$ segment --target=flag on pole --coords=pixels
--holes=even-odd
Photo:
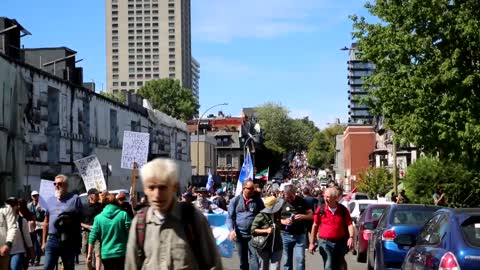
[[[247,150],[247,154],[243,163],[239,176],[237,183],[237,185],[235,195],[237,195],[241,194],[243,183],[245,180],[249,179],[253,180],[253,165],[250,153],[248,149]]]
[[[268,181],[269,175],[269,168],[266,169],[255,175],[255,179],[259,179],[264,181]]]
[[[214,185],[213,176],[212,176],[210,168],[208,170],[208,178],[206,186],[206,188],[208,192],[212,192],[211,191]]]

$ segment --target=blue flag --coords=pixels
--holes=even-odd
[[[230,231],[228,229],[226,222],[227,218],[227,214],[208,214],[206,215],[216,241],[217,246],[220,256],[228,258],[232,258],[234,250],[234,243],[229,239],[229,235]]]
[[[208,170],[208,178],[206,186],[207,191],[210,192],[214,185],[213,176],[212,176],[210,168]]]
[[[247,154],[243,163],[239,176],[237,183],[236,193],[234,194],[238,195],[240,194],[242,190],[243,182],[248,179],[253,180],[253,165],[250,153],[248,149],[247,150]]]

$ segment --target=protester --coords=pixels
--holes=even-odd
[[[16,217],[18,230],[15,236],[10,252],[10,270],[19,270],[28,269],[29,259],[33,257],[33,246],[29,232],[29,228],[28,221],[20,213],[20,207],[25,208],[21,210],[25,213],[25,209],[30,215],[32,215],[28,210],[25,201],[23,200],[22,207],[16,198],[12,197],[6,201],[12,208],[12,210]],[[28,213],[26,216],[28,217]]]
[[[405,190],[401,190],[397,197],[396,202],[398,204],[405,204],[409,203],[410,200],[408,198],[405,193]]]
[[[105,270],[124,270],[126,249],[128,233],[130,228],[131,220],[127,213],[123,210],[113,194],[108,194],[103,198],[102,203],[103,208],[102,212],[95,217],[88,239],[88,249],[87,262],[91,263],[93,255],[94,247],[99,240],[100,242],[101,251],[100,251],[102,263]]]
[[[318,204],[318,199],[312,196],[309,188],[304,188],[302,192],[303,198],[308,208],[312,210],[312,214],[315,210]],[[307,246],[308,248],[309,236],[310,230],[313,224],[313,219],[312,219],[305,222],[306,236],[307,242]]]
[[[227,202],[225,198],[224,197],[224,193],[222,189],[220,188],[216,190],[216,195],[213,199],[212,202],[220,208],[225,211],[227,211]]]
[[[138,204],[134,207],[134,210],[137,211],[141,210],[143,208],[148,206],[148,201],[146,197],[144,195],[140,200]]]
[[[99,190],[92,188],[87,191],[88,197],[88,201],[86,205],[83,205],[83,220],[81,224],[82,230],[82,244],[81,253],[87,257],[88,253],[88,248],[89,238],[90,232],[96,216],[101,213],[102,207],[99,201],[100,201]],[[96,241],[94,245],[95,257],[95,269],[100,270],[102,265],[100,253],[100,242]],[[86,265],[88,270],[93,270],[93,265],[92,261],[87,260]]]
[[[438,187],[436,192],[433,196],[434,204],[440,206],[447,206],[447,203],[448,201],[444,192],[443,188]]]
[[[315,249],[315,245],[318,235],[318,241],[319,251],[324,262],[324,270],[342,270],[347,268],[346,262],[344,258],[345,255],[348,250],[353,248],[353,244],[354,230],[349,212],[347,208],[338,202],[339,191],[335,188],[327,188],[324,193],[326,204],[323,206],[319,206],[315,212],[314,221],[311,232],[311,236],[309,250],[312,255]]]
[[[117,194],[116,198],[119,202],[121,208],[127,213],[131,220],[133,218],[135,214],[134,214],[132,205],[127,201],[127,196],[125,193],[121,192],[118,194]]]
[[[232,241],[236,241],[237,249],[240,259],[240,270],[257,270],[259,264],[256,250],[249,244],[251,240],[251,228],[254,218],[260,211],[264,209],[264,204],[261,198],[254,196],[254,183],[250,180],[245,180],[242,189],[242,193],[231,200],[228,209],[228,213],[227,224],[230,231],[230,238]]]
[[[259,258],[259,270],[279,270],[282,256],[282,248],[283,250],[282,237],[280,231],[281,224],[280,219],[281,218],[280,211],[284,203],[284,201],[273,196],[265,198],[264,202],[265,208],[257,214],[252,224],[251,229],[252,235],[266,235],[267,239],[267,242],[263,248],[256,248],[256,251]]]
[[[284,198],[286,202],[282,207],[281,216],[281,223],[283,246],[284,268],[286,270],[293,269],[293,258],[295,258],[296,266],[297,270],[305,270],[305,253],[306,233],[305,233],[307,221],[311,220],[313,211],[309,208],[303,198],[296,196],[296,188],[292,185],[288,185],[284,187]]]
[[[190,203],[192,203],[192,199],[193,195],[191,193],[187,192],[186,192],[182,194],[181,202]]]
[[[9,269],[10,253],[11,249],[14,242],[17,234],[19,233],[17,227],[17,222],[16,217],[13,210],[11,206],[5,203],[0,209],[0,269]]]
[[[35,190],[31,192],[31,202],[27,206],[29,210],[35,217],[35,228],[34,232],[31,232],[31,238],[34,248],[34,258],[30,261],[31,265],[37,266],[39,265],[42,254],[41,244],[42,240],[43,222],[45,218],[45,209],[42,208],[39,203],[39,192]]]
[[[193,202],[193,205],[203,213],[205,214],[212,213],[212,202],[208,200],[208,192],[206,188],[205,187],[201,187],[197,189],[197,200]]]
[[[178,169],[175,161],[168,159],[155,159],[142,166],[140,173],[145,193],[150,203],[150,207],[144,209],[135,216],[129,233],[125,266],[127,270],[186,269],[222,269],[221,260],[211,228],[205,216],[190,203],[178,203],[174,196],[178,190]],[[145,241],[147,238],[152,241]]]
[[[76,194],[68,193],[68,178],[64,175],[57,175],[53,183],[55,188],[55,197],[48,200],[46,207],[46,216],[44,222],[42,242],[42,248],[45,252],[45,270],[54,270],[57,264],[58,258],[61,257],[64,270],[74,270],[75,256],[79,246],[81,245],[81,228],[80,223],[82,215],[82,204],[80,199]]]

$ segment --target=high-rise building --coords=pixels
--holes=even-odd
[[[106,28],[107,82],[108,90],[113,92],[122,91],[136,92],[147,80],[166,78],[174,78],[179,80],[183,86],[192,89],[191,29],[190,0],[106,0]]]
[[[371,124],[373,117],[368,106],[359,102],[363,99],[367,94],[366,90],[361,87],[364,85],[364,78],[372,75],[374,68],[373,63],[360,60],[359,55],[360,53],[356,43],[352,43],[351,47],[349,50],[348,73],[348,82],[349,88],[348,92],[349,106],[348,104],[349,112],[349,123],[367,124]]]
[[[200,71],[200,65],[198,61],[194,58],[192,56],[192,90],[193,94],[196,98],[198,102],[199,99],[199,89]]]

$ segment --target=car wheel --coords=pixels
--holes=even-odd
[[[372,267],[370,256],[367,255],[367,270],[374,270],[373,265]]]
[[[366,253],[362,253],[358,251],[357,252],[356,257],[356,261],[360,263],[365,263],[366,261]]]

